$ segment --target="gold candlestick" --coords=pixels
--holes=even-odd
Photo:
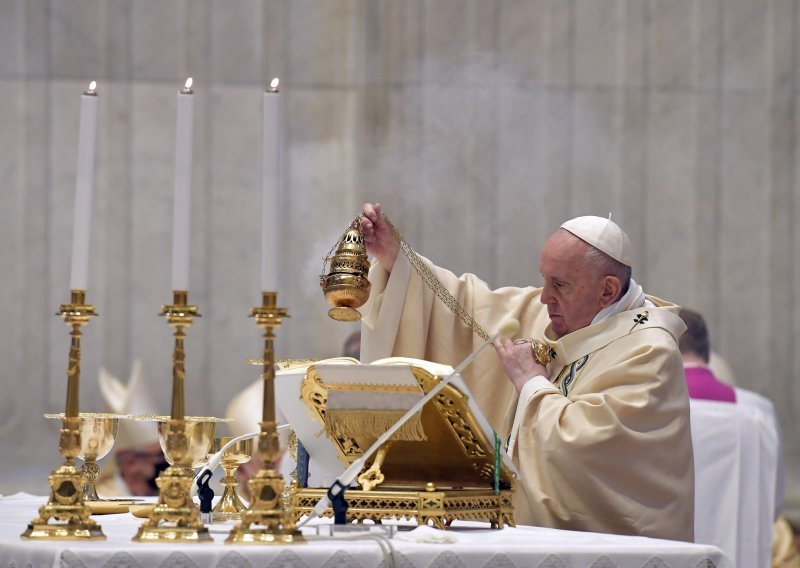
[[[90,516],[90,511],[84,500],[83,494],[85,481],[81,469],[75,467],[75,459],[81,452],[81,443],[79,407],[79,388],[82,326],[87,325],[91,317],[96,315],[95,306],[85,303],[85,291],[72,289],[70,303],[61,305],[57,315],[62,316],[66,324],[72,327],[69,355],[66,409],[60,434],[59,450],[66,461],[48,477],[51,493],[48,502],[39,509],[39,516],[30,522],[25,532],[20,537],[24,539],[60,540],[102,540],[106,538],[100,526]],[[48,523],[52,519],[63,522]]]
[[[193,502],[190,492],[193,480],[192,465],[184,411],[185,352],[184,348],[185,328],[190,326],[194,317],[200,317],[197,307],[188,305],[188,292],[175,290],[173,305],[163,305],[161,315],[166,317],[169,325],[175,328],[174,339],[172,397],[171,414],[168,424],[165,453],[171,465],[159,475],[156,481],[159,491],[159,500],[149,517],[140,527],[133,540],[139,542],[212,542],[209,532],[200,520],[200,510]]]
[[[242,513],[242,521],[233,528],[225,542],[229,544],[289,544],[304,543],[305,539],[296,528],[291,509],[285,506],[282,497],[284,486],[283,478],[275,469],[275,462],[280,450],[276,427],[274,392],[275,373],[274,368],[274,329],[280,326],[283,318],[289,317],[287,309],[277,307],[277,292],[262,292],[262,305],[251,310],[250,316],[255,318],[256,324],[264,330],[264,362],[263,371],[264,389],[261,428],[258,441],[258,451],[264,466],[248,483],[251,499],[248,509]]]

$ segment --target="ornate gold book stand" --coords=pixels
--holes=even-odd
[[[488,521],[494,529],[515,525],[512,500],[515,477],[512,463],[502,454],[499,441],[474,404],[469,402],[468,388],[457,378],[423,407],[417,424],[405,429],[405,433],[392,439],[376,453],[369,466],[357,477],[360,487],[345,490],[348,521],[369,519],[378,523],[391,517],[413,519],[442,529],[456,519]],[[328,407],[329,395],[336,391],[362,394],[371,390],[399,397],[413,390],[407,385],[353,383],[345,385],[325,382],[322,364],[308,367],[302,380],[301,399],[312,412],[318,428],[325,428],[341,462],[346,465],[353,463],[387,429],[380,423],[386,419],[381,410],[332,411]],[[309,513],[328,488],[298,488],[292,492],[293,509],[297,518]],[[424,395],[440,382],[441,378],[418,364],[408,367]],[[332,516],[333,512],[329,506],[324,516]],[[338,418],[331,420],[334,411]]]

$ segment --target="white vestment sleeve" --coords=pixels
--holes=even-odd
[[[507,451],[508,455],[513,457],[514,448],[521,421],[525,413],[525,407],[533,396],[540,391],[547,389],[558,392],[558,388],[545,377],[540,374],[527,381],[520,393],[516,408],[514,419],[508,441],[508,447]]]
[[[369,299],[362,309],[362,325],[361,362],[366,363],[391,356],[395,342],[403,310],[411,269],[410,264],[404,254],[398,253],[391,272],[387,272],[380,264],[375,264],[369,275],[371,286]]]

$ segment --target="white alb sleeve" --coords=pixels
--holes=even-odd
[[[559,393],[558,388],[545,377],[541,375],[537,375],[526,382],[519,395],[514,419],[508,441],[508,447],[507,452],[509,456],[513,457],[516,440],[521,421],[525,412],[525,408],[532,397],[537,393],[543,390],[551,390]]]

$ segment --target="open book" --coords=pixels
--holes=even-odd
[[[286,366],[276,372],[275,393],[277,406],[289,422],[311,458],[310,470],[315,484],[328,487],[382,433],[433,386],[450,375],[453,370],[450,366],[410,358],[391,357],[363,365],[353,358],[337,358]],[[430,481],[438,486],[467,487],[489,487],[498,465],[503,483],[512,484],[516,470],[461,377],[456,377],[393,437],[382,471],[387,475],[383,487],[416,487]]]

